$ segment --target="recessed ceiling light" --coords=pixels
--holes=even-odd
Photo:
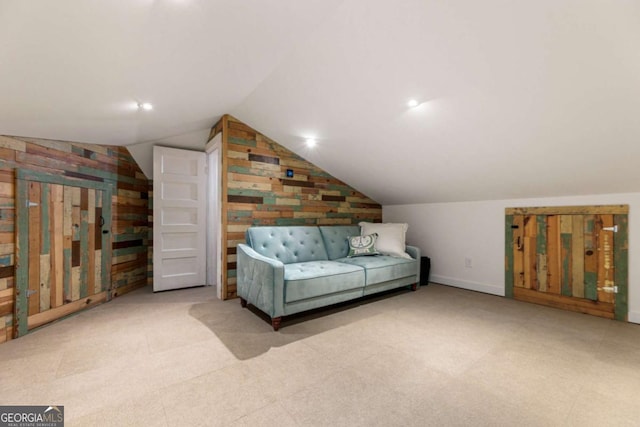
[[[411,108],[415,107],[419,105],[419,102],[417,100],[413,99],[412,99],[408,101],[407,105]]]
[[[140,103],[138,104],[138,108],[142,110],[149,111],[153,109],[153,105],[150,103],[146,102],[144,103]]]
[[[308,147],[314,147],[316,145],[317,141],[313,138],[307,138],[306,141],[305,141]]]

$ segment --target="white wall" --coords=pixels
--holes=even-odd
[[[487,201],[383,206],[383,217],[385,222],[406,222],[410,225],[407,234],[407,243],[419,247],[423,254],[431,258],[430,281],[498,295],[504,296],[505,239],[504,224],[506,207],[626,204],[630,205],[629,222],[629,321],[640,324],[640,268],[635,268],[640,262],[640,201],[640,193],[619,194],[531,199],[518,199]],[[472,268],[465,268],[465,257],[472,258]]]
[[[145,142],[127,146],[127,148],[140,167],[142,171],[149,179],[153,179],[153,146],[157,145],[174,148],[180,148],[199,151],[204,151],[205,146],[209,137],[210,129],[208,128],[159,140]]]

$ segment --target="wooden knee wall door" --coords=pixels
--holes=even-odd
[[[15,337],[22,336],[32,329],[109,299],[111,283],[111,215],[112,185],[108,183],[76,180],[60,176],[21,170],[17,170],[16,177],[16,292],[15,316],[16,322]]]
[[[538,207],[528,208],[506,208],[505,216],[505,295],[516,299],[623,321],[628,319],[628,205],[608,205],[602,206]]]

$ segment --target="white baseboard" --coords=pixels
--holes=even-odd
[[[504,287],[502,286],[498,286],[468,281],[456,278],[431,274],[429,278],[430,283],[431,282],[456,287],[474,291],[486,293],[501,296],[505,296]],[[638,324],[640,324],[640,311],[629,311],[628,316],[628,322]]]
[[[430,282],[442,284],[485,293],[501,296],[505,296],[504,286],[499,286],[468,281],[446,276],[435,275],[431,274],[429,278]]]

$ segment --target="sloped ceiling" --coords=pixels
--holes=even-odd
[[[157,140],[178,141],[202,137],[224,112],[237,117],[383,204],[496,199],[627,192],[640,192],[640,2],[630,0],[452,1],[421,0],[391,1],[373,0],[196,0],[46,1],[2,0],[0,8],[0,133],[106,144],[129,145],[141,164],[148,165],[152,146]],[[137,102],[153,102],[154,111],[137,111]],[[310,136],[319,141],[312,150],[303,143]],[[416,98],[421,105],[409,109],[407,100]],[[205,144],[192,139],[184,145]]]

